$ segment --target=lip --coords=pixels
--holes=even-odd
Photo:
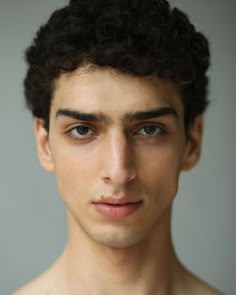
[[[98,200],[93,203],[100,204],[104,204],[104,203],[108,204],[117,205],[121,205],[129,203],[136,203],[141,201],[142,200],[135,199],[135,197],[127,195],[121,195],[117,196],[106,196],[108,197],[103,196]]]
[[[99,200],[95,202],[93,202],[93,204],[97,212],[107,218],[114,219],[121,219],[126,217],[132,214],[133,213],[141,206],[142,202],[141,200],[135,200],[129,196],[122,196],[118,197],[103,197]]]

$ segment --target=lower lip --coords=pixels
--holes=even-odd
[[[141,204],[143,202],[138,202],[136,203],[130,203],[118,205],[116,204],[97,203],[94,204],[94,205],[97,211],[102,215],[108,218],[115,219],[120,219],[126,217],[130,215],[135,211],[136,211]]]

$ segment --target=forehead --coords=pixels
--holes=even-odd
[[[101,69],[96,69],[80,68],[73,72],[62,74],[55,82],[54,93],[52,103],[52,114],[61,108],[68,108],[88,112],[100,112],[109,114],[112,116],[122,116],[125,112],[138,111],[160,107],[173,107],[179,115],[183,113],[183,108],[177,88],[174,84],[168,81],[160,79],[156,77],[139,77],[121,73],[115,70],[107,68]]]

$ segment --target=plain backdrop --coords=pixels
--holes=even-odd
[[[30,43],[33,36],[39,25],[46,21],[51,12],[65,4],[64,0],[19,0],[0,0],[0,127],[0,295],[6,295],[45,270],[56,258],[63,249],[67,236],[65,209],[57,194],[54,176],[43,171],[38,163],[33,132],[31,114],[25,109],[22,83],[26,69],[23,58],[24,50]],[[211,81],[209,94],[211,103],[205,117],[205,129],[202,158],[198,166],[191,173],[184,173],[181,177],[180,187],[174,207],[173,226],[173,237],[177,253],[183,262],[200,277],[229,295],[236,295],[235,223],[234,210],[236,210],[234,197],[235,177],[235,127],[235,65],[235,24],[234,16],[236,9],[234,0],[174,0],[170,2],[185,10],[200,31],[204,32],[210,41],[212,53],[212,66],[209,73]]]

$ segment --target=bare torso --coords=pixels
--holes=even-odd
[[[81,291],[75,293],[71,292],[63,281],[63,273],[59,269],[59,264],[56,263],[47,271],[11,295],[78,295],[82,294],[97,295],[99,294],[94,289],[94,293],[92,293],[81,288]],[[184,268],[182,273],[184,278],[183,281],[184,283],[177,289],[167,292],[157,292],[153,291],[150,295],[207,295],[221,295],[223,294],[210,286],[193,275]],[[113,295],[120,295],[126,294],[123,286],[118,290],[114,290]],[[100,295],[107,295],[107,293],[103,293],[105,294]],[[133,294],[137,295],[136,292]],[[144,295],[149,295],[148,293]]]

